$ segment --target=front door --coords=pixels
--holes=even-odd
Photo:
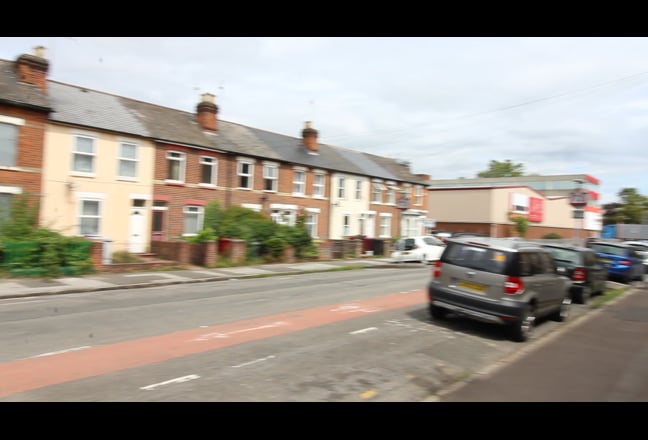
[[[146,212],[144,207],[131,207],[128,248],[129,253],[144,253],[146,244],[145,215]]]

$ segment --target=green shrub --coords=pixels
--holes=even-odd
[[[288,243],[280,237],[276,236],[268,239],[263,243],[268,257],[272,261],[278,261],[282,258],[284,250],[288,247]]]

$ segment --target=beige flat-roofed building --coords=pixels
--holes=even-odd
[[[434,220],[435,227],[427,232],[439,231],[468,232],[484,234],[495,237],[518,236],[514,217],[525,216],[530,224],[524,236],[530,239],[543,237],[548,234],[556,234],[564,238],[599,236],[602,224],[600,208],[587,206],[582,209],[583,219],[574,219],[575,208],[571,206],[569,197],[561,195],[555,196],[548,196],[526,185],[491,186],[444,187],[428,187],[428,216]]]

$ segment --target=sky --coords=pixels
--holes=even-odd
[[[50,64],[49,79],[193,113],[202,93],[215,94],[219,119],[298,138],[306,121],[311,121],[322,143],[409,161],[414,173],[428,174],[433,179],[474,178],[494,161],[520,163],[525,175],[589,174],[600,180],[601,204],[620,201],[618,194],[622,188],[636,188],[639,193],[648,197],[648,37],[0,37],[0,59],[13,60],[41,45]]]

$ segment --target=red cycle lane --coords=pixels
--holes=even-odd
[[[0,397],[53,385],[165,361],[176,358],[285,334],[362,316],[410,306],[427,302],[424,289],[346,303],[329,305],[277,314],[139,339],[51,355],[0,363]]]

